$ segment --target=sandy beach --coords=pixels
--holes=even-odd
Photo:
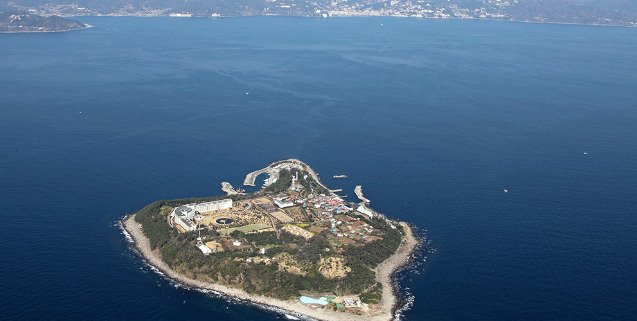
[[[331,321],[345,320],[350,321],[387,321],[393,319],[393,313],[397,300],[392,281],[392,275],[395,271],[409,262],[412,253],[418,242],[409,226],[403,222],[400,222],[406,232],[406,236],[397,252],[386,260],[378,265],[376,269],[376,278],[383,286],[382,298],[379,304],[381,312],[373,315],[365,311],[363,315],[357,315],[350,313],[337,312],[320,308],[314,309],[297,301],[285,301],[258,295],[252,295],[240,289],[232,288],[217,284],[191,279],[179,274],[174,271],[163,261],[158,253],[151,250],[149,241],[143,233],[141,225],[134,220],[135,214],[123,218],[123,226],[133,239],[138,250],[149,263],[164,273],[168,277],[178,282],[191,287],[216,291],[236,298],[254,303],[282,309],[297,314],[301,314],[318,320]]]

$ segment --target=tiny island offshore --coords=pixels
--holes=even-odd
[[[318,174],[306,164],[295,158],[272,163],[267,167],[248,174],[244,182],[245,186],[254,186],[257,175],[268,174],[262,189],[252,193],[233,188],[229,182],[221,183],[225,196],[157,201],[124,218],[123,225],[143,257],[168,277],[188,286],[215,291],[243,300],[278,308],[320,320],[392,320],[398,299],[392,280],[392,274],[408,263],[419,242],[407,223],[389,219],[369,208],[369,200],[363,197],[362,188],[357,186],[355,192],[362,203],[349,202],[321,183]]]

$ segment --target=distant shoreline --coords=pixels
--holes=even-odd
[[[94,27],[92,26],[94,25],[85,24],[85,26],[81,28],[72,29],[60,30],[43,30],[41,31],[37,30],[17,31],[0,31],[0,34],[12,34],[33,33],[56,33],[69,32],[78,30],[82,30],[90,28]]]
[[[291,301],[285,301],[264,296],[250,294],[241,289],[233,288],[213,283],[188,278],[172,270],[162,259],[158,251],[151,250],[150,243],[144,234],[141,225],[135,221],[135,213],[122,218],[122,226],[128,232],[140,254],[153,266],[162,272],[169,278],[185,285],[200,289],[210,290],[222,293],[244,301],[277,308],[310,317],[318,320],[329,321],[386,321],[393,320],[397,301],[397,297],[392,280],[393,274],[402,267],[409,263],[412,254],[419,242],[415,237],[412,230],[406,222],[400,222],[404,229],[405,235],[400,246],[394,254],[376,267],[376,281],[383,285],[382,298],[379,304],[382,313],[374,316],[340,312],[324,309],[314,309],[299,302]]]
[[[67,15],[61,16],[67,18],[90,17],[125,17],[148,18],[161,18],[184,19],[212,19],[251,17],[266,17],[270,16],[302,18],[324,19],[359,18],[380,18],[384,17],[391,18],[398,18],[421,19],[443,21],[447,20],[464,21],[481,21],[504,22],[526,23],[537,24],[571,25],[588,26],[615,27],[637,28],[637,25],[621,24],[600,24],[592,23],[570,22],[542,21],[517,20],[513,19],[509,20],[501,19],[477,18],[447,18],[423,17],[400,15],[337,15],[328,17],[310,16],[287,15],[275,14],[247,15],[234,15],[215,17],[200,16],[184,17],[171,17],[167,15],[133,15],[111,14],[100,14],[96,15]],[[67,30],[69,31],[85,29],[85,28]]]

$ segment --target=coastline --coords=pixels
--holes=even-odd
[[[392,15],[370,14],[335,15],[327,17],[299,15],[275,14],[246,14],[244,15],[227,15],[218,17],[196,16],[181,19],[226,19],[248,17],[265,17],[269,16],[290,17],[310,18],[317,19],[322,19],[357,18],[376,18],[380,17],[418,19],[439,20],[461,20],[482,21],[505,22],[540,24],[570,25],[585,26],[616,27],[633,28],[637,28],[637,23],[633,24],[611,24],[595,23],[573,22],[545,21],[538,21],[514,19],[478,18],[463,18],[453,17],[443,18],[423,16],[412,16],[401,14]],[[59,15],[66,18],[73,17],[124,17],[147,18],[169,18],[169,15],[154,15],[132,14],[82,14],[78,15]]]
[[[212,290],[248,302],[273,307],[319,320],[328,321],[386,321],[393,320],[397,299],[392,279],[394,273],[410,261],[411,255],[417,246],[418,242],[408,224],[404,222],[400,222],[405,231],[405,237],[398,250],[390,257],[376,267],[376,280],[383,285],[382,298],[378,305],[381,311],[376,315],[346,313],[323,309],[315,309],[296,301],[285,301],[264,296],[250,294],[243,290],[222,285],[188,278],[172,270],[161,258],[159,252],[151,250],[150,243],[142,231],[141,225],[134,220],[135,213],[122,218],[122,226],[128,232],[140,254],[148,263],[164,273],[167,277],[185,285],[200,289]]]
[[[0,34],[15,34],[36,33],[56,33],[69,32],[78,30],[82,30],[86,29],[91,28],[94,26],[92,25],[84,24],[84,27],[80,28],[73,29],[53,30],[41,30],[43,31],[37,30],[16,31],[0,31]]]

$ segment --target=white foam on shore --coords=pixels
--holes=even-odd
[[[159,269],[153,265],[149,263],[146,260],[145,263],[149,266],[152,271],[162,276],[163,277],[165,277],[165,274]]]
[[[402,320],[404,313],[412,308],[414,304],[414,299],[416,298],[412,295],[411,295],[406,298],[404,303],[399,307],[398,307],[394,313],[394,319],[392,320],[397,321]]]
[[[418,229],[412,226],[412,230],[415,236],[418,240],[418,244],[409,259],[410,263],[406,264],[399,269],[395,271],[393,283],[397,293],[402,293],[401,298],[402,298],[396,305],[393,317],[393,321],[398,321],[402,320],[406,312],[410,310],[414,305],[415,297],[412,293],[409,287],[400,288],[400,283],[411,275],[419,275],[422,268],[427,259],[427,255],[436,251],[431,249],[431,241],[427,238],[425,229]]]
[[[128,231],[124,228],[123,222],[127,217],[126,215],[125,217],[117,221],[117,223],[116,223],[121,232],[125,237],[126,241],[129,243],[134,243],[134,241],[132,237]]]
[[[120,230],[122,235],[124,235],[126,240],[129,245],[129,249],[133,251],[136,255],[142,262],[144,266],[145,266],[157,274],[161,276],[165,279],[168,279],[164,273],[160,269],[149,263],[149,262],[139,251],[134,244],[136,244],[130,233],[125,229],[123,222],[128,218],[128,214],[122,218],[123,219],[118,220],[116,224]],[[168,280],[171,281],[173,280]]]

